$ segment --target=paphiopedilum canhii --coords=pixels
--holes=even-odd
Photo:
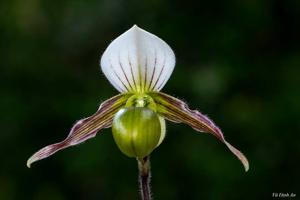
[[[213,135],[227,146],[232,153],[242,162],[246,171],[250,168],[247,159],[241,152],[226,141],[222,132],[215,124],[212,120],[198,111],[189,109],[186,103],[170,95],[160,92],[172,74],[175,64],[175,56],[172,50],[163,40],[152,34],[134,25],[133,27],[111,42],[103,54],[101,60],[101,67],[102,71],[109,81],[120,93],[102,103],[97,112],[88,118],[82,119],[75,123],[68,136],[61,142],[49,145],[41,149],[30,157],[27,162],[27,166],[30,167],[32,163],[50,156],[58,151],[71,146],[77,145],[95,136],[102,129],[112,127],[113,135],[117,145],[124,154],[131,157],[136,157],[139,159],[146,157],[163,141],[165,134],[165,119],[169,120],[176,123],[184,123],[190,126],[197,131],[209,133]]]

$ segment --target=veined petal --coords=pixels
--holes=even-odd
[[[196,110],[190,110],[187,105],[182,101],[171,96],[163,93],[150,93],[149,95],[153,98],[157,106],[157,112],[164,117],[169,120],[178,123],[184,123],[189,125],[196,130],[202,132],[207,132],[212,134],[224,143],[234,155],[238,157],[238,158],[242,163],[247,172],[249,168],[249,164],[247,158],[241,152],[226,141],[222,132],[214,123],[214,122],[207,117]]]
[[[173,71],[175,64],[175,56],[172,50],[163,40],[152,34],[134,25],[133,27],[121,35],[113,41],[112,41],[103,54],[101,61],[101,67],[103,72],[112,85],[120,92],[136,92],[159,91],[165,84]]]
[[[107,128],[111,126],[113,117],[116,112],[123,106],[124,106],[129,96],[128,94],[120,94],[109,99],[103,102],[100,106],[97,112],[88,118],[82,119],[75,123],[66,139],[61,142],[49,145],[41,149],[30,157],[27,162],[27,166],[30,167],[32,163],[50,156],[58,151],[68,147],[76,145],[85,141],[95,136],[100,129]]]

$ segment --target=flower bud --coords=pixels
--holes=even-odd
[[[161,141],[160,140],[162,130],[161,123],[159,117],[155,112],[148,108],[142,107],[125,107],[117,112],[114,118],[112,126],[112,130],[114,139],[117,145],[122,152],[126,155],[130,157],[134,157],[143,158],[151,153],[158,145]]]

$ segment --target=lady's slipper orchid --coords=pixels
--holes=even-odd
[[[128,156],[141,159],[149,155],[163,141],[165,134],[165,123],[164,119],[177,123],[184,123],[189,125],[197,131],[210,133],[226,145],[233,154],[237,156],[244,166],[246,172],[249,168],[249,164],[245,156],[238,150],[226,141],[220,129],[209,118],[198,111],[189,109],[186,103],[176,98],[161,92],[160,91],[166,83],[173,71],[175,64],[175,56],[172,50],[163,40],[152,34],[140,28],[135,25],[112,42],[105,51],[101,59],[101,68],[109,82],[121,93],[103,102],[96,113],[89,117],[78,121],[73,127],[66,139],[58,143],[52,144],[43,148],[34,154],[27,162],[28,168],[34,162],[46,158],[62,149],[79,144],[95,136],[101,129],[112,127],[114,139],[121,151]]]

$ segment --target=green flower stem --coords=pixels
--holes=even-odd
[[[137,159],[138,161],[139,176],[139,180],[141,196],[142,200],[149,200],[153,199],[151,197],[150,180],[150,175],[151,177],[150,170],[150,160],[148,156],[141,159]]]

